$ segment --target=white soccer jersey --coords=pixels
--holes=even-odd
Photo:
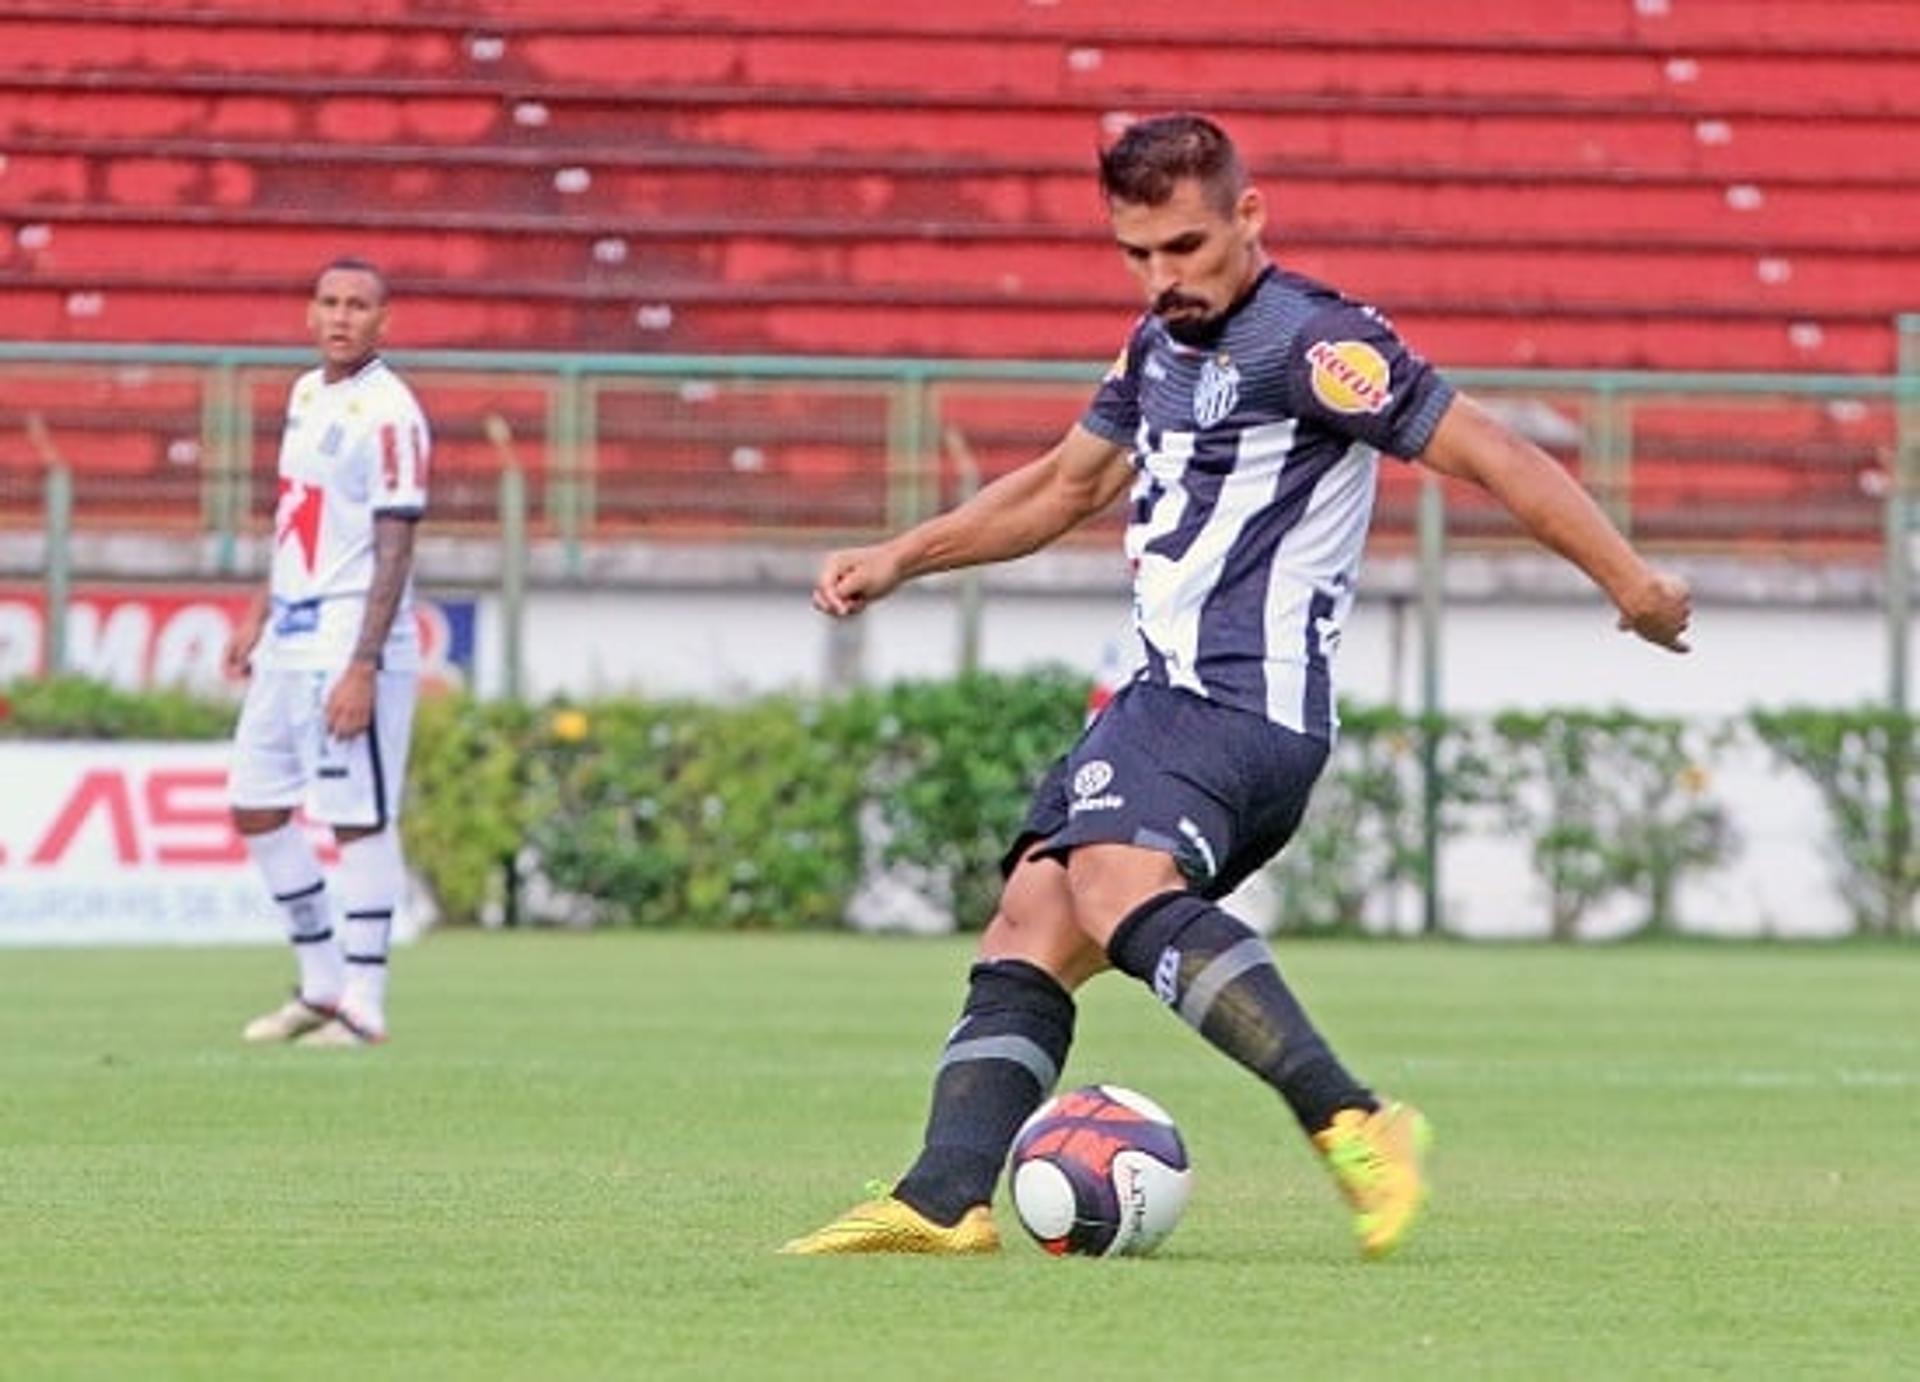
[[[292,387],[280,452],[271,585],[273,610],[256,658],[263,668],[335,670],[346,663],[358,638],[374,569],[373,534],[375,514],[419,517],[425,510],[431,441],[425,418],[410,389],[377,357],[352,376],[329,384],[319,368],[304,374]],[[391,670],[418,669],[419,651],[410,580],[382,654],[382,666]]]
[[[1401,343],[1381,316],[1308,279],[1269,268],[1205,344],[1176,341],[1156,317],[1144,316],[1081,421],[1099,436],[1132,447],[1137,474],[1125,547],[1134,569],[1135,621],[1145,653],[1144,678],[1257,714],[1312,736],[1331,739],[1338,723],[1330,665],[1349,609],[1372,508],[1378,455],[1418,456],[1454,395],[1450,384]]]

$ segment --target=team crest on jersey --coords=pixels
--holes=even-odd
[[[1306,356],[1311,368],[1311,389],[1316,398],[1330,410],[1344,414],[1379,414],[1391,400],[1389,365],[1379,351],[1365,341],[1351,340],[1316,341],[1307,349]]]
[[[1192,411],[1196,424],[1202,428],[1215,425],[1229,415],[1237,404],[1241,375],[1229,356],[1222,353],[1206,360],[1202,366],[1194,390]]]
[[[1085,763],[1077,769],[1071,784],[1074,797],[1068,808],[1070,817],[1086,812],[1118,810],[1125,805],[1125,796],[1107,791],[1113,781],[1114,769],[1108,761],[1096,758]]]
[[[1104,790],[1112,780],[1113,770],[1110,763],[1105,760],[1096,759],[1083,764],[1076,773],[1073,782],[1074,795],[1085,797],[1096,795]]]

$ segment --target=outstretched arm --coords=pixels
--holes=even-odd
[[[963,504],[875,545],[831,552],[824,561],[812,596],[815,609],[838,618],[854,614],[910,579],[935,572],[1012,559],[1036,551],[1108,505],[1127,488],[1132,476],[1127,450],[1076,424],[1056,446],[1030,463],[992,482]]]
[[[1418,460],[1437,472],[1475,482],[1493,494],[1539,542],[1573,562],[1602,588],[1619,610],[1619,628],[1678,652],[1689,651],[1685,636],[1692,611],[1686,582],[1647,563],[1588,495],[1549,455],[1496,420],[1463,394],[1452,402]]]

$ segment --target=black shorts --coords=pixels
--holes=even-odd
[[[1209,898],[1221,898],[1274,856],[1294,833],[1328,753],[1328,744],[1245,711],[1222,707],[1195,695],[1145,681],[1127,685],[1087,728],[1076,746],[1054,763],[1036,791],[1016,841],[1002,861],[1006,873],[1038,846],[1042,856],[1064,856],[1083,843],[1126,843],[1170,853],[1195,891]]]

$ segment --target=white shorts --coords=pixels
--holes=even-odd
[[[323,706],[337,674],[318,670],[256,670],[252,677],[235,732],[228,787],[229,802],[238,809],[288,809],[304,805],[309,818],[328,825],[381,829],[398,817],[418,686],[417,672],[377,671],[372,721],[367,732],[346,741],[327,733]]]

